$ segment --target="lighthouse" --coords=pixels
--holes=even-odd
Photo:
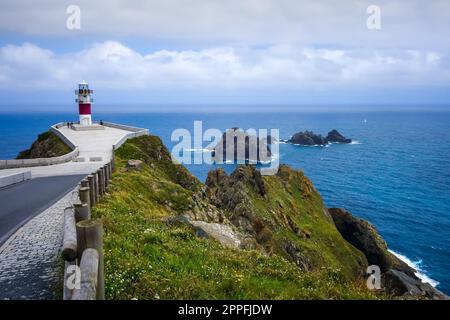
[[[89,89],[89,85],[84,80],[78,85],[78,89],[74,91],[78,98],[76,100],[79,106],[79,124],[82,126],[92,126],[91,109],[91,105],[93,101],[91,95],[94,91]]]

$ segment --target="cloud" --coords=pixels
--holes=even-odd
[[[288,43],[298,45],[307,45],[378,48],[413,48],[435,50],[442,48],[450,49],[447,34],[450,29],[450,2],[446,0],[379,0],[375,3],[371,0],[357,0],[347,1],[325,0],[320,1],[310,0],[171,0],[152,1],[138,0],[101,0],[95,1],[79,0],[75,3],[81,7],[81,31],[71,31],[66,28],[66,7],[74,2],[45,0],[39,1],[16,0],[0,2],[0,33],[16,33],[28,36],[60,36],[77,38],[85,36],[103,37],[103,39],[117,39],[116,37],[131,37],[178,42],[182,41],[203,46],[220,45],[242,45]],[[366,28],[367,6],[375,4],[381,7],[382,27],[381,31],[371,31]]]
[[[276,45],[263,48],[235,47],[213,47],[200,50],[162,50],[146,53],[140,53],[116,41],[105,41],[76,52],[58,54],[30,43],[0,47],[0,88],[27,89],[59,89],[73,86],[75,82],[86,78],[98,88],[137,90],[160,89],[234,89],[238,90],[290,88],[288,89],[371,87],[445,86],[450,84],[450,75],[448,59],[444,54],[432,51],[408,50],[365,50],[321,49],[289,45]]]

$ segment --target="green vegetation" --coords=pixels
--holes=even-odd
[[[60,138],[51,132],[47,131],[39,135],[37,140],[33,143],[29,149],[20,152],[16,159],[24,159],[43,158],[47,158],[61,156],[68,153],[72,151]]]
[[[106,295],[108,299],[351,299],[371,299],[379,297],[366,289],[364,281],[359,275],[366,262],[362,254],[343,240],[325,213],[321,197],[302,173],[283,166],[277,176],[263,178],[265,194],[258,193],[250,180],[230,178],[207,188],[187,171],[183,166],[172,163],[169,153],[157,136],[145,136],[129,140],[116,153],[116,168],[108,193],[93,210],[93,216],[103,218],[105,231],[104,240]],[[216,240],[199,238],[189,226],[168,224],[165,219],[182,214],[188,214],[205,219],[234,221],[238,213],[251,215],[262,226],[254,236],[255,246],[251,249],[241,249],[224,247]],[[229,191],[239,201],[233,209],[226,206],[217,196]],[[141,170],[127,170],[126,165],[129,159],[142,160],[144,164]],[[285,251],[287,242],[301,253],[295,258]],[[249,168],[242,169],[244,174],[254,174]]]
[[[295,171],[286,166],[281,166],[277,176],[263,176],[265,191],[264,197],[247,184],[245,190],[254,212],[256,212],[259,218],[263,218],[264,224],[270,227],[271,233],[271,250],[281,255],[286,255],[280,247],[280,243],[289,243],[295,250],[294,258],[299,261],[299,266],[306,270],[315,269],[325,266],[341,271],[348,279],[352,279],[360,275],[367,266],[367,261],[363,254],[344,240],[327,215],[326,210],[321,197],[307,177],[301,171]],[[242,171],[252,171],[252,167],[246,167]]]

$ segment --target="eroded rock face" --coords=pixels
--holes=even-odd
[[[382,273],[382,288],[388,295],[405,298],[449,299],[447,296],[427,283],[423,283],[415,274],[415,270],[389,252],[386,244],[372,225],[366,221],[355,217],[346,210],[338,208],[329,208],[328,211],[332,217],[338,230],[348,242],[364,253],[370,265],[378,265]]]
[[[328,134],[326,138],[327,142],[344,143],[351,143],[353,139],[349,139],[345,137],[341,134],[335,129],[332,129]]]
[[[289,260],[290,260],[298,266],[301,270],[305,271],[309,271],[311,268],[311,264],[310,260],[306,255],[302,254],[301,250],[291,241],[287,240],[283,240],[281,244],[284,250],[287,254]]]
[[[374,226],[366,221],[353,216],[352,214],[344,209],[338,208],[329,208],[328,211],[332,217],[337,228],[345,240],[364,253],[370,265],[378,265],[383,273],[384,272],[390,269],[396,269],[401,271],[416,279],[415,270],[389,252],[386,243],[378,233]]]
[[[246,187],[249,186],[258,194],[263,198],[265,194],[265,189],[264,182],[260,173],[254,166],[242,166],[237,167],[235,171],[229,176],[221,169],[214,170],[209,172],[206,182],[208,195],[214,205],[231,213],[228,218],[230,222],[244,232],[253,236],[262,244],[271,240],[271,234],[270,230],[266,228],[265,222],[254,213],[250,200],[247,193]]]

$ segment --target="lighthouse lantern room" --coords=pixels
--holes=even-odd
[[[89,89],[89,84],[83,80],[78,86],[78,89],[74,91],[78,98],[76,100],[79,106],[79,124],[82,126],[92,126],[91,105],[93,101],[90,94],[93,94],[93,90]]]

